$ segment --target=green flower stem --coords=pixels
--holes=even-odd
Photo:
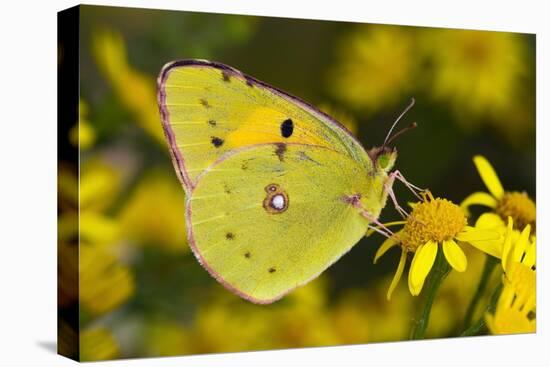
[[[478,304],[487,287],[488,282],[496,264],[498,264],[498,259],[487,254],[483,270],[475,293],[467,309],[464,320],[463,325],[464,328],[468,328],[472,322],[473,315]]]
[[[443,281],[449,273],[451,269],[445,258],[441,249],[438,250],[433,268],[426,281],[424,297],[424,304],[418,319],[414,321],[411,329],[410,338],[414,340],[419,339],[423,339],[427,328],[432,307],[435,297],[440,286]]]
[[[501,282],[494,290],[489,303],[480,319],[468,327],[460,336],[470,336],[477,335],[483,331],[484,331],[486,326],[485,321],[485,313],[489,312],[490,313],[494,313],[496,306],[497,302],[503,287]]]

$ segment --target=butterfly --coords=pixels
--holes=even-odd
[[[192,59],[170,62],[163,67],[158,78],[158,100],[162,124],[176,173],[186,193],[186,223],[190,247],[201,265],[225,287],[248,301],[260,304],[269,304],[316,277],[347,252],[364,236],[371,223],[375,223],[386,202],[394,176],[389,174],[397,157],[397,150],[384,145],[367,151],[346,128],[308,103],[224,64],[203,60]]]

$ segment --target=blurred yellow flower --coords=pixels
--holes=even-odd
[[[475,118],[490,116],[497,119],[496,123],[503,123],[498,118],[504,118],[510,106],[517,103],[517,91],[521,86],[522,79],[526,73],[526,64],[523,58],[524,50],[520,36],[511,33],[482,31],[442,29],[438,30],[430,29],[419,34],[423,37],[421,44],[431,57],[431,64],[433,71],[433,82],[431,88],[431,93],[435,99],[450,103],[461,123],[466,124],[473,124],[483,120]]]
[[[81,165],[79,193],[81,211],[101,211],[107,209],[113,202],[115,198],[119,193],[121,188],[121,173],[111,164],[102,159],[97,158],[93,158],[88,160]]]
[[[413,310],[413,302],[405,287],[397,287],[392,296],[392,302],[382,302],[386,296],[387,290],[383,283],[390,278],[385,277],[381,282],[377,282],[367,289],[352,289],[345,292],[340,299],[329,311],[332,315],[334,330],[340,343],[386,342],[407,339],[410,327],[410,315]],[[344,323],[347,319],[348,323]]]
[[[273,309],[265,309],[260,306],[245,304],[241,301],[228,300],[223,294],[220,301],[203,305],[197,311],[192,331],[193,352],[198,353],[205,353],[239,351],[266,349],[272,346],[272,336],[273,330],[270,330]]]
[[[413,211],[404,223],[404,227],[383,243],[375,254],[374,263],[392,247],[397,245],[401,246],[401,256],[396,273],[387,294],[388,301],[402,275],[408,253],[412,251],[414,255],[409,272],[408,283],[410,292],[414,296],[419,294],[428,275],[434,263],[438,250],[439,244],[441,244],[444,256],[451,267],[460,272],[465,272],[467,265],[467,260],[463,251],[456,242],[482,243],[486,241],[493,241],[499,238],[498,232],[468,226],[466,218],[461,208],[448,200],[434,197],[429,192],[424,195],[424,200],[413,205]]]
[[[126,301],[134,292],[134,281],[133,276],[129,268],[118,260],[112,253],[112,249],[108,246],[94,245],[80,242],[80,265],[79,272],[80,276],[79,281],[80,301],[87,311],[94,315],[102,314],[111,310],[119,306]]]
[[[536,238],[530,235],[530,225],[525,226],[518,238],[513,234],[513,220],[508,218],[507,233],[504,243],[501,263],[505,273],[503,279],[504,286],[498,301],[494,315],[488,313],[484,316],[491,334],[506,334],[535,332],[536,328]]]
[[[186,327],[175,320],[155,320],[149,323],[148,323],[145,332],[145,342],[144,344],[147,355],[155,357],[158,356],[170,356],[193,353],[193,339]]]
[[[403,95],[409,91],[411,86],[411,77],[415,72],[415,47],[410,29],[406,29],[396,26],[389,26],[378,25],[374,26],[359,26],[343,40],[339,48],[339,61],[329,76],[328,89],[337,98],[347,102],[352,107],[369,111],[373,111],[385,106],[392,105],[401,100]]]
[[[120,230],[119,223],[115,220],[105,215],[90,211],[85,211],[80,214],[79,228],[80,230],[80,237],[81,241],[89,243],[105,243],[114,244],[120,239]]]
[[[95,131],[92,125],[87,118],[89,109],[85,101],[81,99],[79,103],[79,121],[70,129],[69,134],[69,140],[73,145],[85,150],[91,148],[95,142],[96,136]]]
[[[513,220],[517,228],[522,229],[529,224],[534,230],[536,223],[536,205],[526,193],[505,191],[494,169],[487,159],[481,155],[477,155],[473,159],[479,174],[490,193],[480,192],[476,192],[470,195],[461,203],[461,207],[468,212],[469,205],[481,205],[492,208],[504,221],[510,216]]]
[[[185,194],[179,185],[178,181],[163,171],[150,171],[140,181],[119,214],[122,235],[126,238],[141,244],[150,244],[179,252],[188,250],[185,223]]]
[[[164,134],[160,122],[156,96],[156,84],[155,79],[133,68],[128,61],[126,48],[122,35],[114,31],[106,30],[93,32],[92,47],[92,52],[100,69],[112,86],[112,87],[124,106],[131,112],[139,125],[148,133],[164,146],[166,144]]]
[[[338,338],[335,332],[330,315],[330,310],[327,306],[327,278],[322,276],[305,286],[297,289],[288,296],[288,300],[287,307],[281,307],[275,316],[276,323],[273,329],[275,341],[275,346],[279,348],[299,347],[325,346],[338,344]]]
[[[80,335],[80,361],[97,361],[115,359],[120,355],[118,343],[109,330],[103,327],[93,327],[83,331]]]

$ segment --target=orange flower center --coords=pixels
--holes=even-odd
[[[506,192],[498,202],[495,211],[505,222],[509,216],[513,219],[515,225],[521,230],[528,224],[530,224],[533,232],[535,232],[536,216],[536,208],[535,204],[526,193],[514,192]]]
[[[467,224],[466,218],[460,207],[448,200],[440,198],[433,199],[429,193],[427,200],[416,205],[407,220],[402,233],[401,244],[409,251],[414,252],[420,246],[431,240],[431,241],[440,242],[454,238],[458,233],[462,231]]]

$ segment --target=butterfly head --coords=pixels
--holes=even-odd
[[[404,128],[403,128],[392,135],[392,132],[406,112],[412,108],[415,102],[414,98],[412,98],[409,104],[394,122],[389,130],[381,147],[375,147],[368,151],[368,153],[375,167],[388,173],[394,166],[397,156],[397,149],[390,146],[396,139],[404,133],[417,127],[417,123],[415,122]]]
[[[383,146],[381,147],[375,147],[369,150],[368,153],[373,163],[376,168],[383,171],[388,172],[394,167],[397,156],[397,149],[394,147]]]

